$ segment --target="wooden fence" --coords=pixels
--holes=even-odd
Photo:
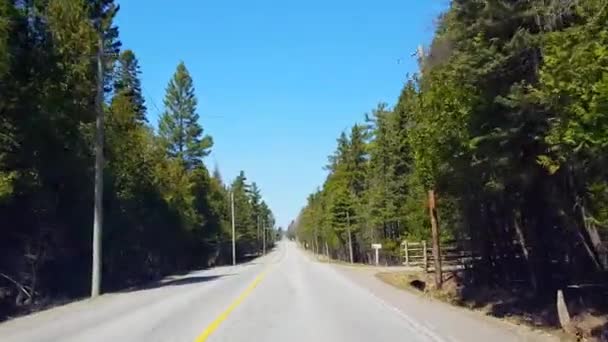
[[[429,250],[426,241],[416,242],[412,242],[406,240],[402,242],[403,259],[403,265],[408,266],[418,266],[422,267],[426,271],[428,268],[428,264]]]
[[[408,241],[406,240],[401,243],[402,249],[403,265],[410,267],[420,267],[426,272],[433,267],[434,263],[432,248],[425,240],[419,241]],[[456,243],[447,243],[441,245],[441,251],[442,269],[444,267],[451,269],[456,269],[463,268],[470,264],[473,258],[473,253],[460,248]]]

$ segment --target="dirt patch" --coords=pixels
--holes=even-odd
[[[582,341],[608,341],[608,315],[588,306],[584,308],[579,307],[574,310],[571,326],[567,333],[562,330],[556,313],[555,299],[550,296],[542,298],[522,291],[493,288],[478,286],[464,285],[456,273],[448,273],[441,290],[434,288],[433,274],[426,274],[422,272],[381,272],[376,274],[377,278],[395,287],[415,293],[423,296],[480,312],[486,315],[506,320],[512,323],[525,325],[559,335],[561,340]]]
[[[565,329],[572,335],[577,336],[580,340],[601,341],[608,341],[608,316],[604,315],[595,315],[589,312],[584,312],[573,317],[571,324]]]
[[[420,289],[415,287],[411,284],[414,280],[420,282],[424,284],[424,282],[420,280],[418,275],[413,273],[403,272],[381,272],[376,274],[376,277],[385,282],[395,287],[406,290],[424,290],[424,288]]]

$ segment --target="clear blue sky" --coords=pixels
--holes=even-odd
[[[380,101],[393,105],[408,74],[416,71],[415,59],[410,56],[419,44],[428,44],[433,32],[435,19],[445,5],[446,0],[282,0],[187,0],[171,1],[149,0],[118,0],[121,7],[117,20],[124,48],[133,49],[140,62],[149,120],[155,125],[162,108],[165,87],[180,60],[185,62],[193,77],[199,102],[198,110],[205,132],[216,140],[212,155],[205,160],[211,170],[217,162],[225,181],[231,181],[241,170],[261,187],[265,199],[275,214],[279,225],[285,226],[298,214],[308,195],[323,183],[327,173],[322,169],[333,150],[339,133],[357,122]]]

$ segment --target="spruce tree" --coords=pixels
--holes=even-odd
[[[236,227],[237,243],[250,243],[255,240],[256,228],[256,223],[253,217],[253,209],[251,203],[249,194],[250,192],[250,186],[247,182],[247,178],[242,170],[230,186],[234,196],[235,215]]]
[[[198,122],[199,116],[196,112],[197,100],[194,91],[193,81],[184,63],[182,61],[178,66],[176,71],[166,90],[166,94],[164,102],[165,106],[165,111],[162,115],[159,124],[159,134],[165,146],[166,152],[169,156],[182,160],[187,168],[191,169],[202,164],[202,158],[208,155],[213,144],[212,138],[207,135],[203,135],[203,128]]]
[[[142,94],[141,83],[139,76],[141,73],[138,61],[132,50],[125,50],[120,55],[118,59],[118,64],[116,70],[116,80],[114,84],[114,89],[115,95],[125,97],[131,103],[136,114],[136,120],[140,122],[146,122],[146,108],[144,98]]]

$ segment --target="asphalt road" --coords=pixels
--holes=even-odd
[[[405,292],[392,292],[369,279],[362,282],[333,266],[314,261],[292,242],[281,242],[275,252],[246,264],[194,272],[182,277],[169,278],[161,284],[145,289],[105,295],[93,300],[82,301],[13,320],[0,325],[0,342],[47,341],[90,342],[99,341],[235,341],[275,342],[282,341],[305,342],[374,341],[492,341],[545,340],[532,334],[527,335],[437,303],[430,305]]]

